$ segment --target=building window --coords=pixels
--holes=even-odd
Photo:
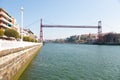
[[[12,27],[12,25],[10,24],[7,25],[10,27]]]

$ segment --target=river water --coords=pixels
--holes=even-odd
[[[26,70],[22,75],[19,80],[120,80],[120,46],[110,46],[92,45],[74,44],[58,44],[48,43],[46,44],[45,44],[37,56],[32,62]]]

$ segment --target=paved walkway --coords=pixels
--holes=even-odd
[[[14,41],[0,40],[0,51],[8,49],[17,48],[22,47],[31,46],[39,44],[43,44],[41,43],[28,42]]]

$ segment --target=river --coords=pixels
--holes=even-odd
[[[110,46],[92,45],[74,44],[58,44],[49,43],[45,44],[39,53],[26,70],[22,75],[19,80],[120,80],[120,46]]]

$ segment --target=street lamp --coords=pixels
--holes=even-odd
[[[23,14],[24,8],[22,6],[20,10],[21,12],[21,41],[23,41]]]

